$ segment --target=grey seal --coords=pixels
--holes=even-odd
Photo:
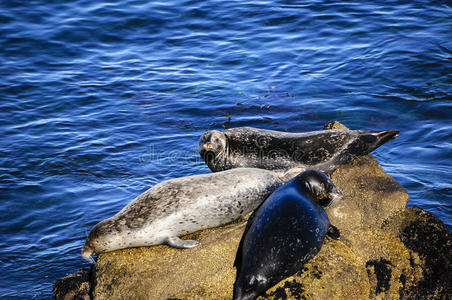
[[[248,221],[247,228],[240,244],[237,254],[235,264],[237,268],[237,277],[234,286],[234,299],[241,300],[254,299],[278,282],[302,269],[302,266],[319,252],[327,233],[335,238],[339,238],[339,231],[330,223],[327,215],[321,206],[326,206],[342,198],[342,193],[324,173],[314,170],[309,170],[300,174],[276,190],[261,206]]]
[[[96,224],[91,230],[82,251],[82,255],[87,258],[95,254],[132,247],[157,245],[165,243],[176,248],[189,248],[197,246],[200,242],[193,240],[181,240],[179,236],[205,229],[224,225],[238,219],[254,210],[278,187],[302,171],[304,168],[295,168],[285,172],[278,172],[260,169],[248,168],[239,168],[222,172],[189,176],[168,180],[156,185],[137,197],[115,215]]]
[[[286,169],[298,166],[303,166],[308,169],[315,169],[330,173],[341,165],[351,161],[359,156],[366,155],[388,141],[397,137],[399,130],[372,131],[358,130],[324,130],[301,133],[291,133],[247,127],[236,127],[222,132],[214,130],[205,132],[200,139],[199,148],[199,153],[212,171],[215,172],[240,167],[248,167],[268,169]]]

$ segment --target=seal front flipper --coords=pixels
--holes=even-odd
[[[340,233],[339,229],[335,226],[330,224],[329,229],[328,227],[327,235],[333,239],[337,240],[340,239]]]
[[[199,241],[193,240],[183,240],[176,236],[172,236],[174,237],[168,237],[166,241],[168,245],[174,248],[184,249],[188,248],[192,248],[197,246],[201,243]]]

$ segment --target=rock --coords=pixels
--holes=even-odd
[[[330,222],[340,229],[343,237],[347,237],[348,233],[356,230],[356,228],[366,226],[378,226],[389,216],[395,212],[405,207],[408,201],[408,195],[405,189],[391,177],[385,173],[381,166],[371,154],[358,158],[348,164],[342,166],[333,172],[331,177],[333,181],[344,193],[344,198],[342,201],[335,203],[326,209]],[[349,130],[344,125],[336,121],[325,124],[324,129],[344,129]]]
[[[451,264],[452,248],[451,234],[443,224],[432,215],[417,208],[405,208],[409,197],[405,189],[384,172],[373,156],[367,155],[341,167],[332,174],[332,179],[344,193],[344,199],[326,210],[332,223],[342,232],[340,241],[327,238],[320,252],[297,273],[269,289],[263,298],[274,299],[445,299],[451,294]],[[246,223],[244,219],[227,226],[202,231],[186,237],[200,240],[201,245],[195,248],[182,250],[165,246],[143,247],[116,251],[99,255],[96,266],[89,275],[78,274],[58,280],[54,289],[57,299],[80,298],[92,296],[96,299],[121,299],[125,297],[132,299],[231,299],[236,273],[233,263]],[[333,129],[347,129],[336,121],[326,125]],[[62,297],[64,289],[68,291],[67,298]]]
[[[53,290],[56,300],[73,300],[71,299],[87,300],[91,299],[91,275],[92,273],[88,270],[80,270],[73,274],[67,276],[63,278],[59,279],[54,283]]]
[[[398,299],[400,290],[404,284],[411,284],[416,281],[422,279],[422,271],[420,267],[420,257],[415,253],[411,253],[400,240],[396,237],[373,226],[360,228],[353,233],[349,239],[348,245],[353,250],[357,257],[361,258],[362,264],[367,270],[370,286],[369,298],[374,299]]]
[[[232,287],[235,280],[235,269],[233,265],[237,248],[247,222],[243,221],[219,228],[206,230],[186,236],[191,239],[195,238],[201,242],[200,246],[189,249],[174,249],[165,245],[149,247],[143,247],[116,251],[99,255],[95,269],[97,284],[94,293],[95,299],[119,299],[126,294],[129,299],[160,299],[175,298],[192,299],[201,296],[206,299],[232,299]]]
[[[324,130],[333,129],[343,129],[347,130],[350,128],[348,128],[344,125],[341,123],[337,121],[332,121],[324,125]]]
[[[382,170],[377,161],[372,156],[366,156],[333,172],[332,179],[344,191],[344,200],[339,204],[330,207],[328,211],[332,223],[340,229],[342,234],[342,241],[329,241],[322,250],[306,267],[308,271],[301,273],[282,282],[267,293],[274,298],[283,294],[283,289],[293,296],[302,290],[311,299],[347,299],[368,297],[373,294],[398,295],[398,289],[401,285],[399,278],[401,274],[408,276],[413,271],[409,263],[408,251],[399,239],[379,229],[384,220],[394,212],[405,207],[408,197],[404,189]],[[208,299],[231,299],[236,270],[232,267],[237,247],[244,230],[244,221],[229,226],[200,232],[196,238],[201,240],[201,245],[197,248],[182,250],[162,246],[128,249],[99,255],[96,270],[97,285],[94,292],[95,299],[115,299],[123,295],[133,298],[164,299],[168,298],[187,299],[203,298]],[[389,262],[388,267],[391,271],[391,277],[384,282],[377,276],[383,262]],[[322,274],[319,279],[315,274]]]
[[[343,237],[347,237],[350,232],[354,232],[357,228],[365,226],[375,226],[379,227],[385,219],[395,212],[405,207],[408,201],[408,195],[405,189],[392,178],[386,174],[373,156],[369,155],[358,158],[346,165],[342,166],[335,171],[331,177],[334,183],[344,192],[344,199],[335,203],[326,209],[330,222],[340,229]]]
[[[382,224],[382,229],[396,236],[400,239],[410,252],[410,258],[415,253],[419,255],[421,259],[422,271],[423,279],[412,285],[406,283],[401,290],[401,298],[406,299],[449,299],[452,295],[452,235],[445,225],[432,214],[424,211],[418,207],[402,209]]]
[[[293,276],[286,279],[267,291],[267,295],[261,299],[347,299],[365,299],[369,294],[370,286],[366,270],[361,260],[356,259],[356,256],[351,248],[347,246],[341,241],[327,239],[320,252],[297,273]]]

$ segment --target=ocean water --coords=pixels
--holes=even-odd
[[[86,236],[93,224],[114,214],[136,196],[158,182],[171,178],[210,172],[197,153],[198,140],[203,131],[227,127],[248,126],[294,132],[318,130],[328,121],[337,120],[354,129],[400,129],[400,136],[373,152],[386,171],[405,187],[410,195],[409,206],[416,205],[435,214],[452,228],[452,101],[452,10],[450,1],[384,1],[382,5],[371,1],[192,1],[178,0],[156,1],[41,1],[7,0],[0,3],[0,295],[4,298],[42,299],[52,297],[52,285],[55,280],[90,264],[79,255]]]

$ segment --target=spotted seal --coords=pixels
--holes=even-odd
[[[165,243],[176,248],[189,248],[197,246],[200,242],[193,240],[181,240],[179,236],[205,229],[224,225],[240,218],[257,208],[275,189],[302,171],[304,168],[295,168],[285,172],[278,172],[260,169],[248,168],[238,168],[222,172],[189,176],[168,180],[156,185],[137,197],[114,216],[102,221],[93,227],[82,250],[82,255],[87,258],[95,254],[131,247],[156,245]]]
[[[351,161],[359,156],[366,155],[388,141],[397,137],[399,130],[372,131],[356,130],[325,130],[302,133],[291,133],[247,127],[238,127],[222,131],[208,131],[202,135],[199,145],[200,154],[210,168],[214,172],[240,167],[248,167],[268,169],[286,169],[300,165],[310,169],[315,169],[330,173],[341,165]]]
[[[283,279],[299,271],[306,262],[318,253],[328,232],[337,239],[339,235],[338,230],[330,224],[328,217],[321,206],[327,206],[342,197],[342,193],[324,173],[314,170],[308,170],[298,175],[287,183],[277,189],[261,206],[248,221],[246,230],[239,247],[236,258],[237,276],[234,286],[234,299],[240,300],[253,299],[262,294],[268,289]]]

